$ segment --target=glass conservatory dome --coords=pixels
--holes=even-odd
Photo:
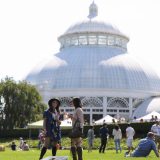
[[[73,110],[70,106],[70,102],[75,96],[80,98],[83,106],[84,116],[91,125],[93,120],[100,119],[108,114],[112,116],[131,118],[134,111],[136,115],[142,111],[149,110],[143,106],[149,105],[149,109],[154,108],[150,103],[150,101],[146,101],[149,103],[144,104],[145,100],[153,96],[160,96],[160,79],[156,74],[149,66],[144,64],[139,60],[127,53],[127,43],[129,42],[129,38],[116,27],[111,24],[93,19],[98,15],[98,8],[93,1],[89,9],[88,21],[83,21],[75,24],[68,28],[58,39],[60,43],[60,51],[51,57],[41,62],[30,72],[26,78],[27,81],[36,86],[42,96],[45,103],[47,104],[48,100],[53,97],[59,98],[61,102],[61,112],[66,112],[69,114],[73,114]],[[154,104],[160,102],[158,97]],[[156,106],[157,111],[159,111],[157,104]],[[137,106],[142,104],[142,106]]]
[[[119,31],[117,28],[110,24],[93,20],[93,17],[97,15],[96,7],[92,11],[89,16],[90,20],[78,23],[72,26],[62,35],[58,39],[61,44],[60,52],[58,53],[46,62],[39,65],[26,77],[26,80],[43,88],[47,87],[52,90],[57,89],[63,90],[72,89],[101,89],[106,90],[108,89],[121,91],[122,90],[146,92],[160,93],[160,80],[158,76],[147,66],[143,65],[133,58],[127,53],[127,45],[129,38]]]
[[[151,97],[147,99],[143,102],[143,103],[139,105],[139,107],[135,110],[133,116],[132,114],[133,119],[134,117],[139,118],[144,116],[154,111],[158,112],[159,114],[160,112],[160,106],[159,108],[160,104],[160,97]]]
[[[28,75],[27,80],[39,85],[44,85],[47,81],[49,88],[55,89],[66,89],[73,88],[71,89],[88,88],[92,88],[96,89],[100,88],[105,89],[122,89],[133,90],[152,91],[156,91],[154,92],[160,91],[160,81],[158,76],[148,67],[140,64],[130,56],[127,54],[123,54],[122,50],[118,48],[112,48],[104,47],[101,48],[85,46],[87,47],[78,47],[68,48],[58,53],[55,58],[54,55],[47,63],[43,65],[43,64],[39,66],[39,70],[35,69]]]
[[[114,46],[121,47],[125,49],[127,49],[127,43],[129,40],[129,38],[127,37],[122,33],[115,27],[114,27],[110,24],[98,21],[85,21],[76,24],[72,26],[61,36],[58,39],[61,44],[61,49],[68,47],[75,46],[97,45],[100,46]]]

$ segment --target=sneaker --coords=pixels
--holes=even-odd
[[[126,151],[124,156],[127,157],[128,157],[129,153],[127,152]]]
[[[128,152],[126,152],[125,155],[125,157],[131,157],[131,154]]]

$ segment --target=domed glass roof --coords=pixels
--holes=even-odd
[[[160,97],[153,97],[149,98],[146,100],[140,105],[138,107],[134,112],[132,117],[134,117],[139,118],[144,116],[154,111],[159,112],[160,114]]]
[[[117,27],[112,25],[111,24],[99,21],[94,21],[94,20],[92,21],[86,21],[77,23],[70,27],[64,34],[64,35],[68,34],[79,33],[94,32],[98,33],[97,32],[103,33],[114,34],[126,37],[127,38],[123,33],[121,33]]]
[[[74,47],[66,49],[56,55],[60,64],[55,66],[55,57],[53,58],[44,66],[37,72],[33,71],[28,75],[27,80],[29,81],[34,79],[36,84],[42,85],[47,82],[48,87],[52,89],[77,89],[88,88],[99,89],[97,88],[106,89],[114,89],[136,91],[150,91],[155,92],[160,91],[160,81],[158,76],[149,68],[143,65],[141,65],[130,56],[128,54],[124,54],[120,48],[98,47],[91,47]],[[54,65],[47,65],[52,64]]]
[[[103,23],[105,22],[91,21],[84,21],[86,22],[81,22],[76,24],[71,27],[61,36],[58,39],[61,44],[61,49],[62,49],[74,46],[96,45],[103,46],[117,46],[127,50],[127,44],[129,40],[130,39],[123,34],[115,27],[114,28],[111,24]]]
[[[122,91],[137,92],[143,92],[160,93],[160,80],[158,76],[148,67],[140,63],[128,54],[127,53],[127,44],[129,39],[116,28],[109,24],[102,22],[95,21],[91,19],[90,21],[81,22],[74,25],[69,28],[63,35],[58,38],[61,44],[61,49],[59,53],[58,53],[46,62],[40,65],[35,69],[27,76],[26,80],[40,87],[45,88],[52,89],[50,90],[58,89],[63,91],[69,89],[97,89]],[[95,10],[91,16],[93,16]]]

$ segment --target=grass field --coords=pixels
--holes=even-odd
[[[155,160],[157,159],[154,153],[152,151],[148,158],[134,158],[124,157],[124,153],[126,152],[126,140],[124,139],[122,139],[121,144],[122,149],[122,153],[120,153],[116,154],[114,148],[114,142],[112,138],[111,137],[108,141],[107,148],[108,148],[105,153],[106,154],[99,154],[98,152],[98,148],[100,144],[100,139],[95,137],[94,146],[96,149],[92,151],[94,152],[88,153],[88,151],[84,149],[83,154],[83,160],[131,160],[135,159],[142,160]],[[11,151],[10,146],[11,142],[14,141],[18,147],[19,143],[19,140],[13,139],[0,139],[0,145],[4,145],[6,150],[4,152],[0,152],[0,160],[38,160],[40,152],[41,151],[37,149],[38,140],[27,140],[27,141],[31,148],[30,151]],[[67,150],[58,150],[57,155],[58,156],[68,156],[68,160],[72,160],[72,158],[69,149]],[[68,138],[62,138],[62,146],[69,148],[70,144],[70,139]],[[83,147],[86,148],[87,148],[87,139],[83,139]],[[135,139],[133,145],[135,147],[137,146],[139,139]],[[50,156],[51,156],[51,150],[48,150],[45,156],[45,157]]]
[[[94,150],[93,152],[88,153],[88,151],[86,150],[83,151],[83,156],[84,160],[131,160],[135,159],[142,160],[155,160],[157,159],[153,152],[151,153],[149,157],[145,158],[134,158],[124,157],[124,152],[126,151],[122,151],[122,153],[120,153],[116,154],[114,150],[106,150],[106,151],[103,155],[102,153],[100,154],[99,155],[98,150]],[[4,152],[0,152],[0,160],[38,160],[40,152],[40,150],[34,149],[29,150],[31,151],[11,151],[8,147]],[[72,160],[72,158],[69,150],[58,150],[57,155],[58,156],[68,156],[68,160]],[[51,150],[48,150],[45,156],[43,157],[51,156]]]

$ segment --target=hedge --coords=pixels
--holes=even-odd
[[[28,138],[31,131],[31,138],[33,138],[33,139],[38,137],[39,129],[13,129],[15,130],[7,131],[1,130],[0,133],[0,138],[20,138],[18,137]],[[151,126],[155,123],[153,122],[145,122],[143,123],[131,123],[131,126],[135,129],[136,133],[135,137],[138,138],[144,137],[149,130],[150,132]],[[125,135],[125,131],[127,127],[127,123],[123,123],[119,125],[121,129],[124,137]],[[64,129],[66,130],[62,130],[62,135],[63,137],[67,137],[69,132],[70,132],[70,129]],[[96,137],[100,136],[99,135],[99,130],[101,126],[95,126],[94,129]],[[111,136],[114,126],[113,124],[110,124],[107,126],[109,130],[109,133]],[[85,126],[84,129],[84,137],[86,137],[87,133],[88,130],[90,126]]]

